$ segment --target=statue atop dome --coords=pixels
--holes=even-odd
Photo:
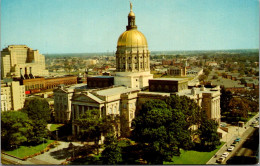
[[[132,3],[130,1],[130,11],[132,11]]]

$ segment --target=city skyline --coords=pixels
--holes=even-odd
[[[65,1],[57,0],[52,1],[48,0],[21,0],[2,0],[1,5],[1,50],[8,45],[19,44],[25,44],[33,48],[40,50],[41,53],[73,53],[112,52],[116,50],[116,45],[118,37],[124,32],[127,24],[127,16],[130,10],[129,5],[129,1],[121,1],[117,0],[107,1],[80,0],[74,1],[69,0]],[[202,50],[239,49],[255,49],[259,48],[259,2],[255,0],[250,1],[244,0],[217,1],[215,0],[206,1],[202,0],[186,0],[142,1],[132,0],[133,6],[133,10],[136,15],[136,24],[139,30],[146,36],[150,51]]]

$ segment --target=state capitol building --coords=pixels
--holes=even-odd
[[[72,120],[72,133],[76,136],[80,131],[80,126],[76,121],[83,113],[91,109],[99,109],[102,116],[112,115],[122,117],[120,123],[120,127],[117,132],[121,135],[127,135],[127,133],[122,133],[123,130],[130,129],[132,120],[135,118],[135,113],[140,109],[142,104],[151,99],[164,99],[172,95],[186,96],[192,99],[206,111],[207,117],[220,123],[220,87],[210,88],[206,88],[202,86],[198,88],[194,87],[188,88],[188,80],[184,78],[159,78],[153,79],[153,76],[150,72],[150,52],[148,49],[148,44],[146,38],[137,28],[135,21],[135,15],[132,9],[132,4],[130,4],[130,11],[128,15],[128,24],[126,27],[126,31],[119,36],[117,44],[116,59],[116,70],[114,78],[114,85],[110,86],[106,88],[82,89],[76,86],[72,87],[61,86],[54,90],[54,101],[55,121],[61,123],[66,123]],[[109,78],[101,76],[97,78],[92,78],[106,81]]]

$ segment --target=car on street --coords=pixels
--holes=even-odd
[[[221,163],[224,162],[225,158],[226,157],[221,157],[217,160],[216,161],[217,163]]]
[[[229,154],[229,152],[225,152],[220,156],[226,158]]]
[[[235,142],[240,142],[241,139],[240,138],[236,138]]]
[[[232,146],[234,146],[235,147],[237,143],[237,142],[234,141],[231,145]]]
[[[233,151],[235,147],[234,146],[230,146],[227,150],[227,151],[231,151],[229,152]]]
[[[255,125],[254,128],[259,128],[259,125]]]
[[[227,125],[227,123],[221,122],[220,126],[222,127],[226,127]]]
[[[258,123],[257,119],[256,121],[253,121],[252,124],[257,124]]]

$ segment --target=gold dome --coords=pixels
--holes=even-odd
[[[132,11],[131,10],[128,16],[135,16],[134,12]]]
[[[121,34],[118,40],[117,45],[118,46],[133,47],[137,47],[148,46],[147,41],[144,35],[139,31],[135,29],[130,29],[132,30],[128,30]]]

